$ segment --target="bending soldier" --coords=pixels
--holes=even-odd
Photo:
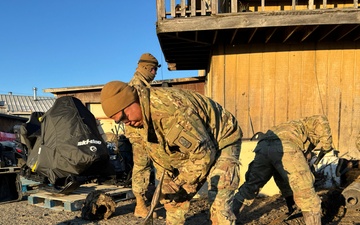
[[[106,115],[118,122],[124,122],[126,126],[131,126],[143,129],[145,134],[143,137],[146,142],[158,145],[157,149],[146,147],[143,152],[148,154],[157,170],[157,177],[165,171],[165,176],[162,187],[161,202],[166,210],[166,223],[170,225],[185,224],[185,215],[189,209],[191,199],[206,181],[208,182],[208,193],[210,205],[210,216],[213,225],[234,225],[236,219],[232,211],[231,205],[235,191],[239,184],[239,160],[242,132],[234,116],[213,100],[194,92],[172,88],[148,88],[137,86],[136,89],[120,81],[113,81],[106,84],[101,91],[101,104]]]
[[[234,212],[237,216],[242,205],[250,205],[261,189],[270,179],[273,176],[276,183],[286,200],[290,213],[294,203],[301,209],[306,225],[321,225],[321,201],[314,189],[314,177],[311,171],[304,154],[311,151],[320,150],[319,157],[332,149],[332,137],[328,119],[324,116],[317,115],[313,116],[287,122],[276,126],[267,131],[265,135],[260,139],[255,149],[255,158],[249,165],[246,175],[246,181],[239,189],[235,196],[234,205]]]

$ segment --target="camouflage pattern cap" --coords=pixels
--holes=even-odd
[[[104,86],[101,92],[100,99],[101,104],[104,112],[106,116],[110,118],[111,117],[133,103],[137,101],[138,97],[136,90],[132,87],[125,83],[120,81],[111,81],[104,85]]]

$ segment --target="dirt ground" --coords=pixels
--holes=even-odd
[[[91,224],[102,225],[132,225],[143,224],[143,219],[133,217],[133,212],[135,205],[134,199],[121,201],[116,203],[116,210],[108,220],[90,221],[82,219],[80,211],[69,212],[65,211],[57,211],[53,209],[48,209],[29,204],[27,200],[23,199],[22,201],[0,204],[0,216],[1,220],[0,225],[38,224],[65,225]],[[271,197],[258,197],[252,205],[244,208],[237,223],[243,225],[283,224],[294,225],[300,225],[304,223],[300,212],[296,213],[285,222],[282,221],[287,210],[285,202],[281,196],[276,195]],[[192,201],[191,208],[187,216],[186,225],[206,225],[211,224],[208,219],[209,215],[208,211],[209,207],[206,198],[200,197]],[[330,212],[329,207],[326,214],[332,214],[331,218],[323,218],[323,224],[335,225],[336,224],[341,224],[341,217],[333,216],[338,213]],[[153,220],[155,225],[165,225],[165,210],[159,205],[156,210],[158,218]],[[325,196],[329,192],[318,193],[322,197],[324,202],[330,202],[333,207],[334,202],[338,202],[338,196]],[[360,224],[356,222],[345,224]]]

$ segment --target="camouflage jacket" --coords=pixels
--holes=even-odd
[[[151,143],[158,143],[159,148],[153,149],[146,149],[153,163],[173,174],[172,178],[176,178],[181,183],[195,184],[205,179],[217,156],[218,151],[241,140],[242,132],[234,116],[217,103],[210,99],[197,93],[174,88],[147,88],[137,87],[138,92],[143,115],[145,133],[147,133],[147,137],[142,137]]]
[[[305,152],[311,150],[320,150],[322,149],[326,151],[332,149],[332,136],[330,126],[328,121],[326,117],[321,115],[316,115],[308,117],[302,118],[298,120],[294,120],[277,125],[270,129],[276,135],[283,141],[290,141],[294,143],[301,149]]]
[[[130,80],[128,84],[131,86],[138,86],[151,87],[150,82],[153,81],[154,77],[151,73],[141,68],[137,68],[134,74],[132,79]]]

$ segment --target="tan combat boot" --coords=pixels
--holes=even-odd
[[[146,206],[144,197],[143,197],[140,195],[135,195],[136,199],[136,205],[134,213],[134,217],[135,216],[139,218],[145,218],[147,215],[149,211]]]
[[[308,225],[321,225],[321,215],[320,213],[316,213],[305,211],[306,212],[302,212],[305,224]]]

